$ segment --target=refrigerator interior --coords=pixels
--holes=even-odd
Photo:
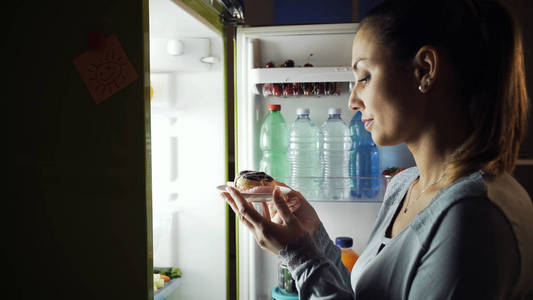
[[[267,106],[272,103],[281,104],[281,113],[289,127],[296,118],[296,108],[301,107],[310,108],[310,118],[319,127],[327,120],[329,107],[342,108],[342,118],[348,125],[355,112],[348,109],[350,85],[355,79],[351,71],[351,47],[357,24],[329,24],[244,28],[237,28],[237,108],[238,170],[258,170],[261,153],[259,146],[260,127],[268,111]],[[347,198],[337,202],[320,196],[310,200],[332,239],[338,236],[349,236],[353,238],[355,251],[361,253],[365,245],[380,207],[384,188],[379,195],[371,199],[355,199]],[[277,285],[277,269],[278,257],[259,248],[254,239],[244,226],[239,226],[239,291],[241,299],[271,299],[272,288]],[[274,82],[325,82],[330,81],[339,83],[339,95],[303,96],[263,96],[262,89],[263,83]],[[414,165],[414,160],[405,145],[389,147],[379,147],[381,160],[381,170],[390,167],[409,167]],[[296,68],[278,68],[286,59],[292,59],[295,63]],[[311,52],[310,62],[314,68],[298,68],[307,62]],[[265,64],[271,60],[277,68],[271,69],[264,69]]]
[[[226,294],[226,222],[224,201],[219,199],[215,187],[226,182],[226,144],[223,40],[220,33],[199,21],[172,0],[149,0],[150,41],[150,76],[153,95],[151,102],[151,136],[153,231],[153,261],[155,267],[179,267],[183,274],[178,287],[167,299],[219,299]]]

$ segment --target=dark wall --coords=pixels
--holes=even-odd
[[[274,24],[295,24],[318,23],[331,23],[352,22],[354,21],[353,8],[353,4],[352,0],[315,1],[297,0],[274,0]]]
[[[526,73],[526,83],[530,98],[530,106],[531,104],[531,99],[533,95],[533,1],[529,0],[507,0],[506,2],[516,16],[522,32]],[[520,157],[526,159],[533,159],[533,118],[530,114],[529,123],[529,130],[525,140],[522,145],[520,152]]]
[[[330,1],[316,0],[268,0],[262,1],[248,0],[244,0],[245,12],[245,21],[247,25],[256,26],[281,25],[298,24],[331,23],[337,23],[356,22],[359,14],[359,0],[334,0]]]
[[[533,94],[533,11],[533,1],[529,0],[507,0],[506,2],[516,16],[522,32],[526,73],[526,82],[530,100],[530,107],[532,103],[531,101]],[[523,164],[518,164],[514,173],[515,178],[523,185],[528,192],[530,196],[533,196],[533,178],[531,175],[533,172],[533,166],[528,161],[533,160],[533,117],[530,112],[528,131],[525,139],[520,149],[519,159],[525,162]]]

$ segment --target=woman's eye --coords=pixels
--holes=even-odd
[[[370,75],[367,75],[362,78],[357,81],[361,83],[365,83],[370,79]]]

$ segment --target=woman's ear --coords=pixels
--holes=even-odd
[[[437,50],[432,46],[422,46],[418,51],[415,56],[413,61],[414,65],[415,79],[418,86],[418,90],[422,93],[428,92],[433,85],[438,76],[439,66],[439,55]]]

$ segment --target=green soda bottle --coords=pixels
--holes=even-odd
[[[278,104],[269,104],[268,107],[269,112],[266,117],[261,127],[260,136],[260,148],[262,151],[262,157],[260,161],[260,170],[270,175],[275,179],[281,182],[287,182],[289,175],[288,146],[288,127],[280,112],[282,106]]]

